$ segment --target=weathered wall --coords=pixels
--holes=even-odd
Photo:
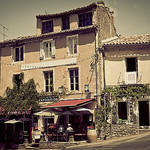
[[[133,57],[137,57],[138,63],[138,73],[137,84],[149,84],[150,82],[149,76],[150,76],[149,68],[150,62],[150,48],[141,46],[142,47],[132,46],[127,46],[129,45],[120,47],[118,46],[111,48],[105,52],[105,71],[106,85],[108,86],[124,84],[125,82],[126,63],[125,59],[128,58]]]
[[[84,95],[84,84],[89,84],[90,86],[90,92],[95,93],[95,72],[94,74],[92,69],[91,71],[91,67],[90,65],[93,60],[93,56],[95,52],[95,34],[93,33],[86,33],[84,34],[79,34],[78,37],[78,54],[73,56],[69,56],[67,50],[67,37],[65,36],[55,38],[56,42],[56,47],[55,58],[51,58],[47,60],[40,60],[40,42],[42,41],[37,42],[29,43],[25,45],[25,49],[24,60],[23,62],[12,62],[11,53],[11,47],[6,47],[2,49],[2,55],[1,60],[3,63],[1,67],[1,81],[0,85],[1,85],[0,95],[3,96],[7,87],[10,86],[12,89],[12,80],[13,74],[19,74],[21,71],[22,73],[21,66],[22,65],[30,64],[32,67],[32,63],[37,63],[49,61],[54,61],[72,58],[76,58],[78,60],[77,61],[76,65],[61,66],[57,67],[45,68],[35,69],[23,70],[24,74],[24,82],[27,82],[29,79],[34,78],[35,82],[37,85],[37,89],[39,92],[44,91],[44,71],[53,71],[54,75],[54,90],[58,91],[58,87],[62,86],[63,85],[67,88],[69,89],[69,74],[68,69],[71,68],[78,67],[79,69],[79,91],[74,93],[79,94],[74,96],[77,98],[82,98],[82,94],[85,99],[86,95]]]

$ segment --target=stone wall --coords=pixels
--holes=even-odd
[[[105,136],[106,134],[106,137],[117,137],[131,135],[139,134],[139,128],[138,128],[139,126],[135,124],[112,124],[113,125],[109,125],[105,128],[107,129],[105,131],[104,128],[100,134],[100,138],[103,139]]]
[[[77,145],[80,143],[74,142],[51,142],[41,141],[39,144],[39,149],[65,149],[67,147]]]

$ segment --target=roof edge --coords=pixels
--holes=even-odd
[[[57,17],[65,15],[67,15],[80,11],[94,7],[98,6],[97,5],[97,3],[95,2],[93,3],[92,3],[89,5],[74,9],[62,12],[53,14],[39,15],[36,16],[37,20],[38,19],[42,18],[47,17],[45,18],[50,17]]]
[[[82,27],[74,29],[65,30],[57,32],[51,32],[44,34],[39,35],[25,36],[19,37],[14,39],[6,40],[2,42],[0,42],[0,48],[4,48],[2,47],[13,45],[14,43],[21,42],[25,42],[30,41],[28,42],[38,41],[38,40],[46,38],[50,36],[56,36],[60,34],[65,34],[69,33],[68,34],[72,32],[79,32],[79,31],[81,32],[87,30],[90,32],[94,29],[94,31],[97,27],[96,25],[92,25],[90,26]]]

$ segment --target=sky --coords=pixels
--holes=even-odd
[[[99,0],[0,0],[0,41],[3,41],[3,26],[4,26],[8,29],[4,30],[6,35],[5,40],[12,39],[19,37],[34,35],[36,34],[36,15],[53,14],[62,12],[74,9],[81,7],[86,6],[94,2],[96,2]],[[120,35],[124,36],[133,35],[146,34],[150,34],[150,10],[149,8],[150,4],[150,0],[103,0],[103,3],[104,1],[106,7],[109,7],[111,11],[114,11],[115,26],[117,30],[117,34]]]

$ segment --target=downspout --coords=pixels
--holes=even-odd
[[[104,85],[104,89],[106,86],[106,81],[105,68],[105,50],[103,46],[101,49],[102,53],[103,65],[103,77]]]
[[[96,97],[97,104],[98,102],[98,74],[97,70],[98,56],[98,32],[96,28],[95,35],[95,70],[96,84],[96,93],[94,94],[97,94],[93,96]]]

